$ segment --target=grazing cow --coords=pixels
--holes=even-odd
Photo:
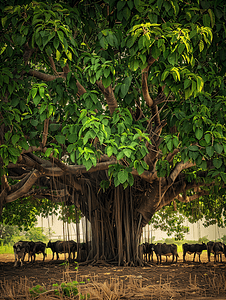
[[[183,249],[183,259],[184,263],[186,261],[185,259],[186,253],[191,254],[193,254],[194,252],[193,262],[195,261],[195,257],[197,253],[199,256],[199,260],[200,264],[201,262],[200,256],[203,250],[207,250],[207,247],[205,243],[199,244],[188,244],[186,243],[182,245]]]
[[[214,263],[219,262],[219,257],[220,255],[220,260],[222,263],[222,255],[223,253],[226,257],[226,248],[224,244],[220,242],[215,242],[209,241],[207,244],[208,260],[210,263],[210,254],[213,253],[214,255]]]
[[[153,263],[153,253],[155,244],[150,243],[152,244],[150,244],[146,242],[142,244],[141,245],[143,252],[144,256],[145,254],[145,259],[146,263],[148,260],[149,262],[152,261]],[[151,261],[150,259],[151,257]]]
[[[51,242],[50,239],[47,245],[47,248],[51,248],[51,249],[53,253],[52,261],[54,258],[54,253],[56,253],[57,259],[58,261],[59,257],[59,253],[69,253],[68,258],[69,260],[71,256],[71,253],[73,253],[73,261],[75,258],[75,253],[77,249],[77,244],[76,242],[72,240],[68,241],[61,241]]]
[[[29,253],[31,257],[31,262],[32,260],[32,256],[34,259],[35,262],[36,254],[38,254],[42,253],[43,255],[43,261],[45,260],[46,252],[45,254],[46,245],[45,243],[38,241],[39,242],[34,242],[34,243],[31,248],[31,245],[30,247],[30,251]]]
[[[178,256],[177,249],[177,245],[173,244],[169,244],[163,243],[165,244],[159,243],[156,245],[154,245],[154,251],[156,255],[157,259],[157,264],[161,263],[161,257],[162,255],[166,256],[166,262],[167,260],[167,256],[173,256],[172,260],[172,264],[174,261],[174,257],[176,257],[176,263],[177,261]]]
[[[24,259],[26,254],[28,253],[28,260],[29,262],[29,258],[30,248],[33,247],[34,242],[24,241],[19,241],[13,245],[14,250],[15,260],[14,266],[16,267],[19,260],[21,262],[21,266],[23,265]]]

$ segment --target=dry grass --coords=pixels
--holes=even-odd
[[[188,285],[186,289],[177,289],[172,286],[170,282],[161,283],[161,275],[158,284],[143,285],[142,278],[136,278],[130,277],[127,282],[124,281],[118,277],[111,278],[103,282],[98,282],[95,277],[91,278],[85,282],[78,285],[78,294],[67,297],[64,296],[60,287],[46,286],[43,285],[39,287],[40,293],[31,295],[30,289],[34,290],[34,287],[32,287],[26,277],[17,282],[5,281],[0,282],[0,300],[20,300],[24,299],[28,300],[33,299],[41,300],[72,299],[80,300],[81,299],[99,300],[140,299],[144,300],[147,299],[160,300],[173,299],[182,299],[182,295],[205,295],[207,290],[215,294],[226,293],[226,279],[225,275],[220,275],[214,274],[213,277],[205,276],[206,285],[206,289],[200,288],[197,283],[198,281],[196,275],[192,278],[191,275]],[[66,271],[64,274],[64,278],[65,282],[72,282],[71,277],[75,272]],[[57,296],[55,292],[58,288],[59,293]]]

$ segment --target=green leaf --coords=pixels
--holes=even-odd
[[[36,95],[34,99],[33,100],[33,101],[36,106],[40,103],[41,99],[42,98],[38,95]]]
[[[124,152],[122,151],[118,153],[117,156],[117,160],[119,160],[123,158],[124,156]]]
[[[222,159],[216,158],[213,159],[213,164],[215,167],[215,168],[219,169],[222,165],[223,161],[222,163]]]
[[[61,144],[65,144],[65,136],[61,135],[56,135],[55,137],[58,143]]]
[[[134,183],[134,178],[132,174],[130,173],[128,173],[128,181],[131,187]]]
[[[204,138],[205,138],[206,143],[209,144],[211,141],[211,135],[209,134],[205,134]]]
[[[125,155],[125,157],[126,155],[129,159],[132,153],[132,150],[128,149],[124,149],[123,152]]]
[[[185,48],[185,44],[182,44],[182,43],[178,46],[178,50],[177,48],[179,55],[183,52]]]
[[[107,148],[107,153],[108,157],[112,157],[111,156],[113,153],[113,147],[109,146]]]
[[[210,16],[208,14],[204,14],[203,17],[203,23],[205,27],[210,27]]]
[[[168,61],[171,65],[175,65],[177,62],[177,54],[178,53],[175,52],[171,53],[168,57]]]
[[[37,126],[39,122],[38,121],[37,119],[31,119],[31,121],[30,121],[33,126]]]
[[[50,156],[53,151],[53,149],[51,148],[47,148],[46,153],[45,151],[45,156],[48,157]]]
[[[202,138],[203,134],[203,129],[201,128],[197,128],[195,132],[195,135],[198,140],[200,140]]]
[[[91,160],[89,159],[90,160],[83,161],[84,167],[85,165],[87,172],[93,165],[93,164]]]
[[[60,43],[58,38],[56,37],[55,36],[53,43],[55,49],[58,49],[59,45],[59,43]]]
[[[224,173],[220,173],[221,178],[223,179],[224,183],[226,183],[226,174]]]
[[[75,134],[70,134],[68,137],[68,142],[71,143],[75,143],[77,140],[77,135]]]
[[[212,157],[214,153],[214,147],[213,146],[209,146],[207,147],[206,148],[206,153],[210,156],[208,157]]]
[[[58,30],[57,29],[57,33],[59,38],[62,43],[64,43],[64,33],[62,31]]]
[[[67,148],[68,153],[70,153],[75,149],[75,145],[74,144],[70,144]]]
[[[23,140],[20,140],[18,144],[24,149],[27,150],[29,149],[29,146],[26,140],[25,139],[21,139]]]
[[[61,56],[61,54],[57,49],[56,51],[56,60],[59,61]]]
[[[167,144],[167,147],[170,152],[173,150],[173,139],[169,139],[166,144]]]
[[[186,79],[184,82],[184,89],[187,89],[191,84],[191,80],[190,79]]]
[[[44,94],[45,90],[43,86],[42,86],[40,87],[39,88],[39,93],[42,99],[43,97],[44,99]]]
[[[75,163],[75,151],[73,151],[72,153],[71,151],[70,158],[73,163]]]
[[[215,143],[214,146],[214,148],[218,154],[221,154],[223,150],[223,146],[220,144]]]
[[[16,157],[20,155],[20,151],[16,148],[12,147],[8,147],[8,149],[9,153],[13,156],[17,156]]]
[[[110,76],[107,78],[103,77],[102,80],[102,82],[105,88],[108,88],[106,87],[110,86],[111,82],[111,77]]]
[[[152,54],[153,58],[158,59],[158,57],[159,57],[161,53],[161,49],[160,49],[154,44],[152,47]]]
[[[120,180],[119,182],[118,177],[114,177],[114,186],[116,187],[120,185]]]
[[[32,96],[33,100],[34,99],[37,93],[38,89],[39,88],[32,88],[31,92]]]
[[[136,168],[139,175],[141,175],[144,171],[144,169],[141,164],[138,164],[137,168]]]
[[[127,181],[128,177],[128,172],[125,170],[121,170],[118,174],[118,179],[121,184],[122,184]]]
[[[16,134],[12,136],[11,141],[12,139],[12,144],[15,145],[18,141],[20,139],[20,135]]]
[[[199,151],[199,150],[198,146],[194,145],[192,145],[187,148],[191,151]]]

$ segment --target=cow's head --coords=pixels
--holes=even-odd
[[[52,242],[51,244],[51,240],[50,239],[46,247],[49,248],[51,248]]]
[[[23,243],[22,242],[18,242],[13,245],[15,246],[13,246],[16,251],[16,252],[20,252],[24,247],[23,248]]]

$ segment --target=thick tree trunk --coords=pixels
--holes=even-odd
[[[93,259],[97,263],[101,261],[114,262],[120,265],[142,265],[142,258],[139,250],[139,246],[142,229],[141,224],[142,217],[140,213],[138,213],[135,207],[136,205],[133,200],[132,194],[132,190],[128,188],[124,190],[123,187],[119,186],[106,193],[98,193],[98,202],[94,193],[92,193],[91,189],[86,189],[90,192],[84,197],[87,199],[85,206],[82,198],[79,205],[82,212],[87,218],[90,221],[92,230],[92,245],[89,250],[88,260]]]

